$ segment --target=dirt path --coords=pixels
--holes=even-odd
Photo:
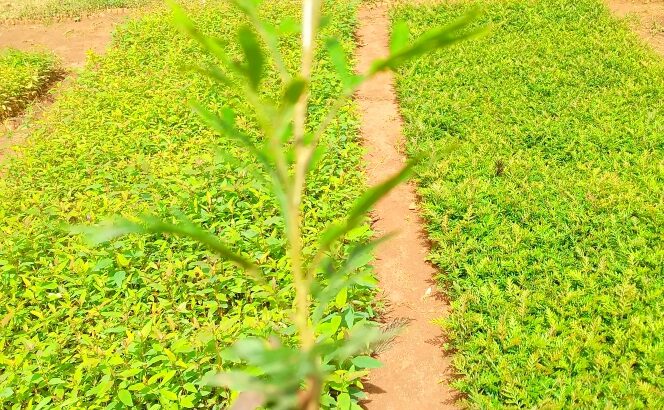
[[[634,17],[635,19],[632,26],[636,32],[658,52],[664,55],[664,0],[608,0],[607,3],[610,9],[617,15],[621,17]]]
[[[364,404],[366,408],[379,410],[432,409],[454,408],[454,402],[457,395],[446,382],[451,376],[450,359],[443,353],[441,329],[430,322],[446,314],[448,307],[437,294],[432,277],[436,270],[424,260],[429,250],[421,221],[414,206],[417,200],[413,186],[404,184],[396,189],[376,206],[373,216],[375,220],[374,229],[379,233],[398,232],[397,236],[378,249],[374,265],[389,308],[387,321],[408,321],[398,338],[378,355],[384,366],[372,372],[366,387],[369,397]],[[381,181],[399,170],[404,164],[402,126],[395,95],[392,74],[385,73],[364,84],[356,96],[363,116],[361,131],[368,152],[365,158],[369,182],[374,183]],[[365,3],[359,10],[359,28],[358,69],[363,72],[375,58],[385,56],[388,52],[389,21],[387,17],[387,6],[380,4],[369,5]]]
[[[97,53],[103,53],[110,42],[114,26],[123,21],[131,12],[126,9],[115,9],[102,12],[78,19],[71,19],[50,24],[38,23],[17,23],[0,25],[0,48],[11,47],[23,50],[50,50],[60,57],[64,64],[70,67],[79,67],[84,64],[87,51],[91,50]]]

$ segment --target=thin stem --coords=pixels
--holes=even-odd
[[[289,239],[291,251],[291,260],[296,289],[296,320],[301,336],[303,349],[310,349],[314,343],[314,334],[308,323],[309,309],[308,289],[306,273],[303,268],[301,235],[301,216],[300,209],[305,179],[305,175],[302,171],[307,147],[304,140],[309,96],[309,92],[306,90],[295,105],[294,116],[295,172],[291,191],[289,211],[291,223]],[[302,43],[302,53],[301,76],[305,81],[310,82],[314,53],[314,40],[318,22],[320,4],[318,0],[303,0]]]
[[[295,320],[301,339],[302,350],[308,351],[312,349],[315,343],[315,336],[313,327],[309,322],[309,289],[308,272],[304,269],[302,254],[301,223],[301,209],[302,195],[305,184],[306,168],[308,152],[314,148],[306,144],[305,138],[309,93],[308,89],[301,95],[294,108],[293,126],[294,130],[295,165],[293,180],[288,192],[290,200],[288,210],[291,222],[288,228],[288,235],[291,264],[295,283]],[[301,78],[310,84],[313,62],[316,32],[318,28],[320,9],[320,0],[303,0]],[[321,384],[318,376],[312,375],[307,381],[306,394],[307,400],[301,404],[305,410],[318,410]]]

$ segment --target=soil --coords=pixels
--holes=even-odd
[[[96,53],[103,53],[110,42],[114,26],[123,21],[131,12],[127,9],[114,9],[79,18],[60,21],[49,24],[34,22],[25,23],[17,22],[0,24],[0,48],[11,47],[23,50],[49,50],[59,56],[65,66],[72,67],[79,67],[84,64],[88,50],[92,50]]]
[[[607,3],[609,7],[617,16],[629,18],[635,31],[660,54],[664,54],[664,0],[608,0]]]
[[[376,205],[373,212],[374,228],[378,234],[397,232],[396,236],[377,249],[374,265],[388,309],[384,318],[387,323],[406,323],[401,332],[378,356],[384,366],[371,372],[365,387],[369,397],[361,404],[368,409],[440,409],[453,408],[458,394],[448,384],[453,375],[449,357],[441,347],[444,339],[441,328],[431,322],[447,314],[449,307],[436,289],[433,277],[437,270],[425,261],[429,250],[421,219],[418,215],[416,191],[412,185],[402,184]],[[382,73],[364,84],[358,92],[356,98],[362,113],[361,133],[367,150],[365,158],[369,183],[375,184],[397,172],[404,164],[402,125],[393,85],[392,73]],[[359,25],[358,71],[364,72],[373,60],[388,54],[389,22],[386,3],[364,4],[359,11]]]

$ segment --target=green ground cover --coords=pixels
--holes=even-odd
[[[253,120],[242,97],[182,68],[208,59],[194,43],[176,32],[165,15],[153,14],[119,27],[113,46],[105,56],[93,58],[72,87],[54,103],[20,154],[0,169],[0,329],[0,408],[22,407],[89,408],[135,406],[142,408],[223,407],[230,392],[200,385],[202,375],[231,367],[234,363],[220,351],[240,337],[279,334],[288,340],[293,331],[289,325],[293,290],[287,274],[281,219],[270,195],[254,176],[249,155],[207,129],[185,104],[191,97],[214,109],[230,105],[239,113],[238,124],[252,134]],[[346,105],[323,142],[329,149],[314,171],[305,200],[305,243],[311,243],[319,230],[344,213],[362,190],[361,150],[357,140],[357,117],[353,103]],[[92,224],[114,214],[135,215],[143,211],[167,216],[177,209],[259,263],[270,280],[266,286],[255,283],[190,240],[159,236],[128,236],[96,249],[88,246],[78,237],[66,235],[67,225]],[[367,268],[367,286],[338,297],[320,333],[340,338],[344,331],[371,315],[372,274]],[[241,17],[222,1],[191,12],[203,30],[232,40]],[[347,51],[351,52],[356,7],[349,1],[329,5],[330,21],[325,30],[338,35]],[[320,119],[329,98],[341,88],[326,59],[315,68],[312,116]],[[359,394],[354,385],[363,374],[360,367],[347,362],[330,364],[337,369],[323,401],[326,407],[333,406],[335,391]],[[298,1],[267,2],[262,10],[270,22],[280,23],[298,14]],[[298,66],[298,35],[292,34],[281,43],[291,69]],[[363,240],[371,234],[366,225],[350,233],[349,241]],[[275,74],[265,81],[267,94],[277,95]]]
[[[53,55],[45,53],[33,53],[10,49],[0,50],[0,96],[0,120],[16,114],[24,108],[29,102],[47,89],[48,85],[61,76],[61,68]]]
[[[0,3],[0,20],[9,19],[51,19],[63,17],[76,17],[91,12],[114,8],[125,8],[141,6],[155,1],[153,0],[11,0],[13,1]]]
[[[393,18],[407,20],[416,32],[448,22],[478,3],[486,11],[476,24],[493,26],[490,35],[458,46],[402,68],[398,76],[398,89],[410,151],[438,151],[455,144],[458,148],[441,161],[420,166],[417,175],[430,238],[436,243],[430,257],[439,267],[453,303],[453,314],[446,323],[456,355],[454,362],[462,378],[455,383],[473,408],[662,408],[664,404],[664,320],[664,246],[664,61],[645,46],[597,0],[503,1],[495,0],[426,7],[404,6],[394,9]]]

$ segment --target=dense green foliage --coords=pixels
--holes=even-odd
[[[664,217],[664,61],[640,43],[624,24],[611,16],[600,0],[480,1],[485,13],[476,24],[493,26],[489,35],[403,68],[398,76],[398,90],[410,149],[438,151],[455,144],[458,148],[446,159],[420,166],[417,172],[428,230],[435,245],[431,258],[439,267],[453,302],[453,315],[444,325],[450,330],[451,346],[458,351],[454,362],[462,378],[456,384],[474,408],[520,407],[533,408],[664,408],[664,320],[664,249],[662,245]],[[472,3],[456,1],[446,5],[425,7],[401,6],[394,11],[393,18],[406,20],[417,31],[444,24],[468,10]]]
[[[121,27],[108,54],[92,60],[72,88],[56,101],[21,154],[0,171],[0,293],[0,408],[15,403],[87,408],[131,406],[166,408],[223,405],[230,393],[200,385],[202,375],[234,366],[234,362],[219,352],[237,339],[248,336],[267,337],[275,333],[288,340],[293,290],[284,253],[283,222],[269,193],[257,177],[249,155],[207,129],[187,107],[186,100],[193,97],[212,109],[228,105],[239,113],[238,124],[251,134],[255,124],[240,96],[217,87],[202,76],[182,68],[208,59],[193,42],[175,31],[166,16],[155,13]],[[356,114],[353,104],[346,105],[322,142],[328,149],[310,178],[304,209],[305,252],[327,222],[343,215],[362,188]],[[256,283],[191,240],[162,236],[129,236],[100,248],[90,248],[77,236],[66,236],[67,225],[92,224],[117,213],[131,217],[144,211],[167,216],[176,210],[213,232],[258,264],[270,279],[266,285]],[[318,332],[322,337],[339,337],[349,328],[371,315],[372,275],[366,267],[366,286],[340,295]],[[242,18],[227,6],[214,4],[191,12],[201,29],[230,40]],[[329,385],[349,407],[364,368],[376,364],[367,357],[339,364]],[[314,72],[312,117],[321,118],[327,99],[339,91],[338,79],[324,59]],[[325,30],[339,36],[347,53],[351,50],[356,7],[345,2],[329,6],[332,18]],[[287,20],[297,15],[297,0],[266,3],[263,10],[267,19],[288,29]],[[291,35],[281,44],[291,69],[298,67],[298,35]],[[349,242],[363,240],[371,233],[365,224],[348,235]],[[271,95],[278,94],[274,73],[264,82]],[[325,406],[333,405],[335,393],[322,399]]]
[[[7,19],[55,19],[63,17],[76,17],[87,13],[105,9],[135,7],[147,4],[155,0],[13,0],[10,2],[3,2],[0,6],[0,20]]]
[[[62,74],[56,59],[51,54],[23,52],[15,49],[5,49],[0,52],[0,88],[0,120],[18,113],[33,99],[45,90],[51,82],[55,80]]]

